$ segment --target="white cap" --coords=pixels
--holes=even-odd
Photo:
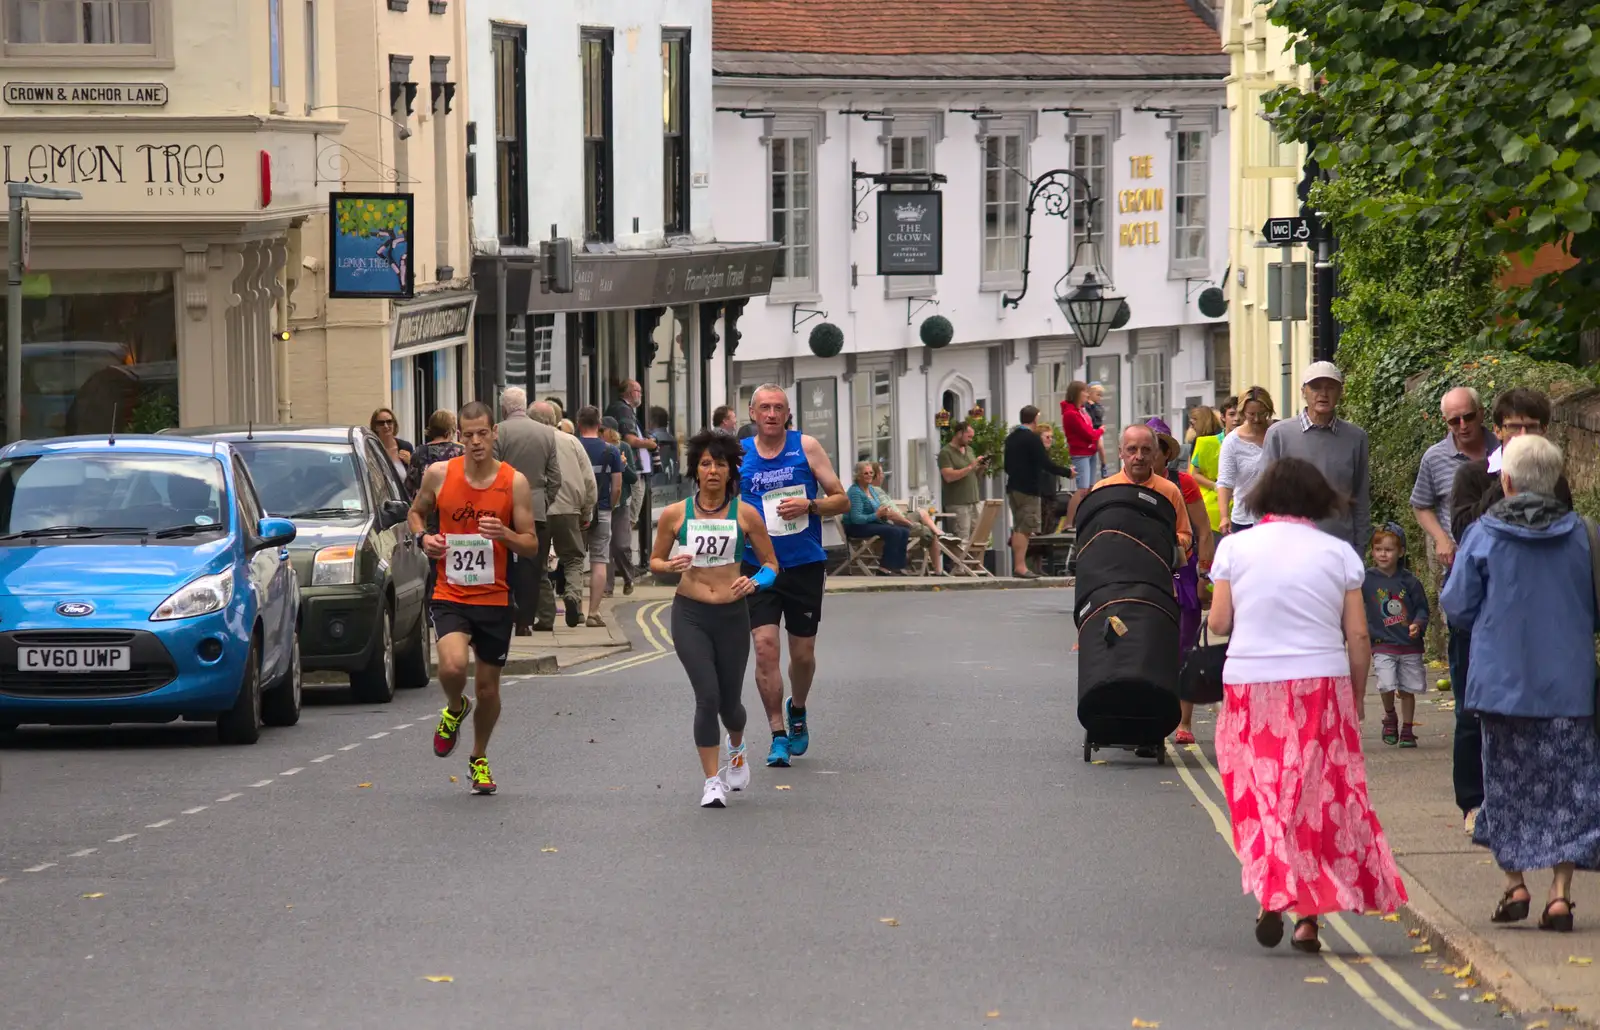
[[[1334,363],[1329,361],[1316,361],[1307,366],[1302,377],[1302,385],[1308,385],[1318,379],[1331,379],[1343,385],[1344,381],[1344,375]]]

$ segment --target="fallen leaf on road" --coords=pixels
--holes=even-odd
[[[1476,1000],[1478,1003],[1491,1003],[1497,1000],[1498,995],[1492,992],[1487,992],[1480,995]]]
[[[1466,979],[1457,981],[1454,985],[1457,989],[1468,989],[1477,986],[1477,979]]]
[[[896,927],[900,925],[898,919],[893,917],[884,917],[879,920],[881,924],[893,927]]]
[[[1473,972],[1473,964],[1469,962],[1456,971],[1456,975],[1461,978],[1468,978],[1472,976]]]
[[[370,782],[357,783],[357,788],[370,788],[374,785]]]
[[[776,785],[774,789],[779,790],[783,790],[787,791],[793,788],[789,785]]]
[[[1553,1011],[1560,1013],[1574,1013],[1578,1011],[1577,1005],[1553,1005],[1552,1007]]]
[[[986,1018],[993,1019],[999,1018],[1000,1014],[1000,1010],[991,1010],[986,1013]]]
[[[1391,913],[1383,916],[1381,920],[1389,922],[1398,922],[1399,918],[1398,914]]]
[[[86,899],[95,899],[102,898],[106,895],[102,892],[97,892],[93,893],[86,893],[80,896]]]
[[[294,905],[291,903],[286,905],[286,909],[291,910],[294,908]]]
[[[1175,785],[1175,781],[1160,781],[1161,785]]]
[[[454,775],[449,776],[450,782],[454,783],[458,782],[458,777]]]
[[[1416,954],[1424,954],[1432,952],[1431,945],[1427,944],[1417,945],[1411,951]]]
[[[453,982],[453,976],[447,975],[440,975],[438,976],[424,976],[423,979],[429,982],[436,983],[449,983]]]
[[[1370,964],[1372,960],[1369,956],[1357,956],[1346,960],[1348,964],[1357,965],[1363,965]]]
[[[1421,933],[1420,929],[1411,929],[1407,931],[1408,936],[1413,938],[1420,937]]]
[[[1550,1024],[1548,1020],[1539,1020],[1528,1023],[1523,1030],[1548,1030]]]
[[[1315,976],[1313,977],[1305,977],[1304,982],[1312,984],[1326,984],[1329,982],[1327,977]]]
[[[1579,966],[1588,966],[1593,964],[1593,959],[1588,957],[1568,956],[1567,963]]]
[[[610,791],[620,791],[626,788],[623,786],[612,786],[607,788]]]
[[[1436,989],[1430,996],[1435,1000],[1447,1000],[1448,996],[1443,992]]]
[[[1363,912],[1363,915],[1369,917],[1374,916],[1378,916],[1382,914],[1379,910],[1370,910]]]
[[[546,847],[541,849],[541,853],[557,853],[558,849],[554,847]]]
[[[1092,760],[1090,764],[1095,765],[1100,765],[1107,764],[1107,760]]]
[[[1153,1030],[1160,1027],[1159,1021],[1145,1021],[1135,1017],[1132,1021],[1132,1028],[1144,1028],[1144,1030]]]

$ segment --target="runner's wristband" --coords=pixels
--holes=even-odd
[[[756,586],[758,590],[766,589],[772,586],[776,579],[776,572],[769,567],[763,566],[751,579]]]

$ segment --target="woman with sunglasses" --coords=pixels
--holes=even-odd
[[[384,407],[374,411],[369,420],[369,428],[378,438],[395,469],[397,475],[403,482],[406,477],[414,448],[413,443],[397,438],[397,418],[391,409]]]

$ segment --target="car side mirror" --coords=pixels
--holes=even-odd
[[[378,522],[380,530],[386,530],[404,524],[409,516],[410,506],[407,502],[400,500],[386,500],[381,503]]]
[[[261,520],[258,524],[259,548],[263,550],[276,547],[284,547],[296,538],[297,531],[293,522],[288,519],[268,517]]]

